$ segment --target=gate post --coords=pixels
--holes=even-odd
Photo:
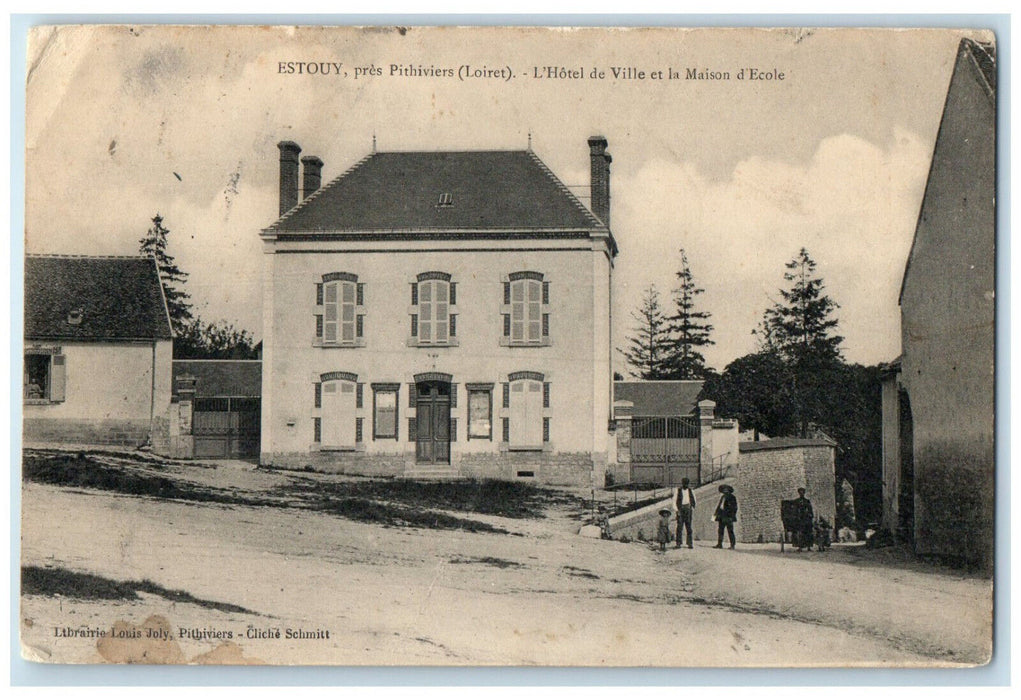
[[[613,475],[614,483],[623,483],[631,481],[631,444],[633,417],[633,402],[618,399],[614,404],[614,420],[616,428],[616,463],[607,465]]]
[[[701,484],[703,472],[707,473],[712,469],[713,457],[713,425],[716,402],[709,400],[698,401],[700,425],[700,442],[698,483]]]

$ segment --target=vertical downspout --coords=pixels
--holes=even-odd
[[[157,348],[157,340],[153,338],[152,345],[151,383],[150,396],[150,422],[148,443],[151,447],[153,443],[153,427],[155,415],[156,364]]]

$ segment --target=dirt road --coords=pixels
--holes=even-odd
[[[26,595],[22,597],[21,625],[24,653],[31,658],[65,662],[125,661],[260,662],[275,664],[500,664],[720,666],[799,665],[906,666],[976,664],[987,659],[991,641],[991,585],[987,580],[914,567],[876,566],[840,551],[796,556],[753,545],[732,552],[697,543],[695,549],[654,552],[645,546],[577,537],[577,521],[557,510],[539,520],[473,515],[512,534],[388,527],[290,508],[190,503],[28,483],[23,488],[23,565],[87,572],[121,582],[147,579],[166,589],[185,591],[197,600],[229,603],[251,612],[227,612],[142,592],[140,600],[79,601],[69,596]],[[110,630],[117,622],[128,640],[81,636],[89,630]],[[173,638],[160,641],[158,629],[166,629]],[[221,478],[238,478],[227,469]]]

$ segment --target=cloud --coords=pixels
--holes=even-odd
[[[689,163],[660,159],[650,160],[630,178],[618,178],[614,184],[614,228],[621,250],[618,266],[615,318],[624,320],[640,302],[642,288],[654,282],[662,293],[673,288],[680,247],[685,249],[698,284],[705,288],[701,307],[713,313],[716,345],[705,354],[717,368],[755,348],[751,334],[782,283],[783,265],[803,246],[808,248],[832,298],[840,304],[838,314],[848,360],[872,363],[889,359],[899,354],[899,319],[896,298],[923,190],[930,152],[920,136],[896,128],[889,146],[884,148],[846,133],[821,140],[809,162],[797,163],[754,157],[739,161],[727,180],[714,181]],[[622,346],[629,328],[617,325],[618,346]]]

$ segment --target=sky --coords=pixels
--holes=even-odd
[[[620,248],[614,269],[614,345],[624,347],[645,288],[654,283],[668,306],[683,247],[702,293],[698,305],[712,314],[714,344],[704,354],[716,369],[757,348],[752,332],[783,285],[784,263],[806,246],[836,303],[845,359],[867,364],[889,361],[900,353],[898,292],[916,221],[958,41],[966,33],[944,30],[583,29],[579,30],[507,29],[186,28],[164,27],[40,28],[30,41],[27,72],[26,253],[133,255],[155,212],[171,231],[170,252],[190,277],[185,288],[205,320],[228,320],[261,337],[261,230],[275,221],[278,207],[278,141],[291,139],[322,159],[325,184],[371,151],[410,150],[525,149],[530,139],[534,151],[587,205],[590,135],[605,135],[611,155],[611,228]],[[395,75],[391,67],[510,69],[511,79]],[[281,72],[281,62],[339,63],[346,76]],[[583,79],[534,78],[545,65],[583,72]],[[685,80],[688,68],[729,74],[729,80]],[[784,75],[783,80],[738,80],[741,68]],[[645,71],[645,79],[613,79],[612,66]],[[666,79],[671,67],[681,78]]]

